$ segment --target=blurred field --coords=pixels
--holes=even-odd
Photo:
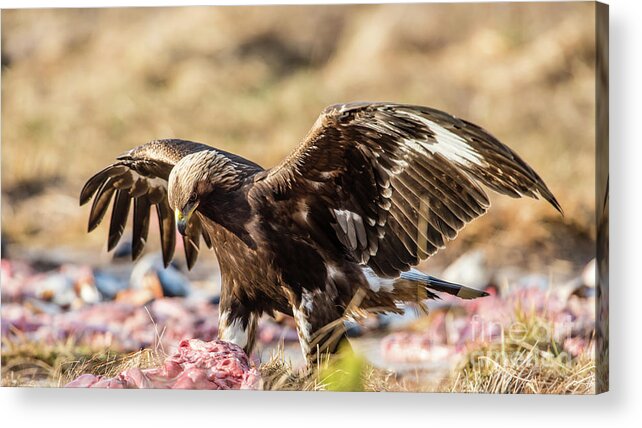
[[[2,258],[34,260],[40,255],[91,266],[110,264],[111,258],[105,254],[107,225],[88,235],[85,230],[89,207],[78,207],[78,196],[84,181],[125,150],[153,139],[174,137],[198,141],[242,155],[266,167],[274,166],[298,144],[326,105],[351,101],[390,101],[435,107],[481,125],[520,154],[542,176],[564,208],[564,218],[545,202],[490,195],[493,205],[487,214],[466,227],[448,247],[421,266],[436,274],[468,250],[482,250],[490,268],[516,269],[529,287],[548,275],[548,288],[576,278],[595,253],[595,11],[592,2],[569,3],[509,3],[279,7],[214,7],[101,9],[15,10],[2,11]],[[558,364],[556,345],[527,338],[509,345],[502,339],[487,345],[501,348],[498,359],[488,358],[488,366],[461,365],[446,379],[430,386],[349,359],[312,377],[302,377],[277,355],[261,367],[266,389],[332,389],[333,370],[353,367],[359,378],[343,380],[364,390],[590,393],[595,383],[594,362],[585,352],[566,365]],[[70,339],[52,344],[7,339],[3,329],[3,385],[63,385],[85,371],[113,376],[126,367],[147,367],[159,361],[158,349],[122,354],[87,349]],[[201,279],[216,272],[212,253],[201,255]],[[159,249],[155,224],[151,225],[149,252]],[[506,345],[519,362],[503,364]],[[552,363],[543,367],[533,360],[534,354]],[[526,271],[541,275],[529,280]],[[540,321],[533,315],[526,326]]]
[[[4,243],[21,247],[81,246],[97,253],[104,247],[104,233],[84,234],[88,207],[77,208],[77,196],[83,181],[123,151],[154,138],[177,137],[200,141],[249,157],[267,167],[275,164],[297,145],[325,105],[356,100],[384,100],[433,106],[476,122],[518,151],[545,179],[567,213],[564,220],[542,202],[496,198],[488,215],[469,226],[441,257],[454,257],[465,247],[481,243],[504,251],[511,261],[564,259],[583,263],[590,258],[590,245],[594,238],[594,73],[593,6],[587,2],[562,4],[387,5],[369,6],[113,9],[2,11],[2,235]],[[533,257],[523,257],[519,246],[528,246]]]

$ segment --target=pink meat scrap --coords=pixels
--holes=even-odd
[[[260,376],[258,372],[242,349],[237,345],[218,340],[207,342],[196,339],[189,339],[180,341],[177,353],[167,358],[161,367],[146,369],[132,368],[124,371],[112,378],[87,374],[82,375],[66,385],[66,387],[115,388],[202,389],[225,390],[232,389],[257,389],[260,381]]]

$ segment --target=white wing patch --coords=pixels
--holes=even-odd
[[[480,155],[472,149],[465,139],[440,125],[421,116],[400,110],[397,114],[402,114],[407,116],[422,123],[434,133],[436,143],[427,142],[418,140],[404,140],[405,144],[415,150],[424,155],[437,153],[449,160],[455,163],[465,165],[472,163],[482,167],[485,163]]]

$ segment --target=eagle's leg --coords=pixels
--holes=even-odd
[[[224,296],[222,297],[219,308],[218,339],[233,343],[241,347],[249,357],[254,347],[256,336],[257,325],[260,314],[255,313],[248,310],[241,304],[237,301],[232,302]]]
[[[318,290],[312,292],[304,290],[301,296],[295,296],[294,293],[289,293],[298,335],[303,355],[309,366],[315,364],[323,353],[336,353],[343,344],[348,342],[342,317],[335,304],[328,299],[326,295]]]

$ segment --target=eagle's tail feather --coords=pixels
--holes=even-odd
[[[440,279],[423,273],[415,269],[412,269],[401,273],[400,278],[405,280],[419,282],[426,285],[428,289],[440,292],[444,292],[458,297],[464,299],[471,299],[488,296],[489,293]]]

